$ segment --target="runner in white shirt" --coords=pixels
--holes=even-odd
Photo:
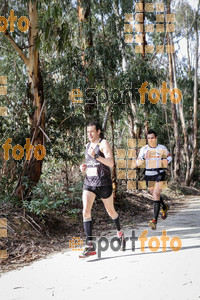
[[[148,188],[154,199],[154,216],[152,220],[148,224],[154,231],[156,228],[157,221],[160,210],[160,204],[162,207],[161,211],[162,215],[162,219],[166,219],[169,206],[163,202],[162,196],[160,196],[164,182],[165,178],[165,170],[167,166],[172,160],[172,156],[164,145],[157,144],[157,134],[152,130],[148,130],[147,136],[148,144],[141,148],[138,158],[136,162],[138,167],[142,165],[145,159],[146,161],[145,179]]]

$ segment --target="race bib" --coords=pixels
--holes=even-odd
[[[97,176],[97,167],[89,167],[91,168],[87,168],[87,175],[88,177],[93,176]]]

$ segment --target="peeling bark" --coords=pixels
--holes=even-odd
[[[39,65],[39,51],[36,46],[36,40],[38,36],[39,28],[39,24],[37,8],[37,1],[29,1],[28,5],[29,19],[30,23],[29,32],[29,47],[28,58],[20,47],[13,39],[6,30],[4,33],[7,39],[11,44],[16,51],[24,62],[27,68],[28,76],[28,95],[31,101],[33,108],[33,112],[29,116],[30,121],[31,125],[31,143],[33,146],[40,145],[38,144],[44,145],[44,135],[42,131],[45,127],[45,119],[44,106],[44,102],[43,87],[42,78]],[[37,184],[40,178],[41,174],[43,160],[37,160],[33,154],[33,150],[31,153],[30,160],[25,162],[23,173],[21,175],[18,183],[14,193],[19,196],[19,198],[23,200],[24,196],[25,196],[31,191],[31,187],[27,188],[23,183],[23,175],[26,175],[30,181],[33,185]]]

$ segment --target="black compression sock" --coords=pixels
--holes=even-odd
[[[114,219],[113,220],[115,224],[118,231],[120,231],[120,224],[119,220],[119,216],[117,213],[117,217]]]
[[[160,201],[154,201],[154,218],[157,223],[157,221],[160,209]]]
[[[160,203],[163,209],[165,210],[166,209],[166,205],[163,200],[163,198],[164,197],[160,196]]]
[[[83,222],[84,229],[86,234],[86,244],[88,244],[90,240],[91,242],[92,238],[92,220],[90,219],[85,219]]]

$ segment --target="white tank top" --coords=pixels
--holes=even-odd
[[[167,158],[167,156],[169,153],[166,147],[163,145],[158,144],[156,147],[150,147],[147,143],[147,145],[142,147],[140,150],[138,158],[142,160],[145,159],[145,155],[147,151],[150,151],[150,158],[148,159],[146,159],[146,168],[145,175],[149,176],[153,176],[158,174],[159,173],[155,170],[151,170],[151,169],[162,168],[161,162],[162,158]],[[164,170],[160,170],[160,173],[164,172]]]

